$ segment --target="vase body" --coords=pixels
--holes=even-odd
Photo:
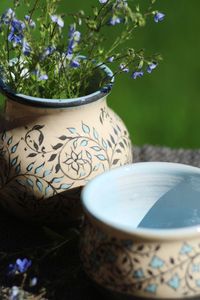
[[[51,108],[27,105],[25,101],[21,103],[7,98],[5,112],[0,122],[0,194],[1,204],[10,212],[21,218],[47,223],[73,222],[81,217],[80,195],[81,189],[90,179],[107,170],[132,162],[132,148],[128,133],[122,121],[107,105],[106,96],[89,103],[73,107]]]

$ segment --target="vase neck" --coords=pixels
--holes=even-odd
[[[98,106],[102,104],[103,100],[104,101],[106,106],[107,104],[106,97],[101,98],[101,99],[94,102],[88,104],[84,104],[76,107],[52,108],[44,107],[31,106],[14,101],[10,99],[7,99],[6,104],[5,111],[7,116],[11,118],[15,118],[30,117],[30,118],[38,116],[49,115],[56,115],[60,113],[67,112],[72,113],[70,112],[79,111],[85,109],[89,107],[98,108]]]

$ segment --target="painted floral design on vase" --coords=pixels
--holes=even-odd
[[[5,209],[19,217],[40,222],[72,222],[81,216],[82,212],[79,199],[81,189],[90,179],[107,170],[132,162],[132,147],[128,132],[120,118],[107,106],[107,91],[99,91],[88,96],[70,100],[42,99],[34,98],[29,96],[12,94],[1,82],[1,88],[7,96],[7,101],[4,118],[1,117],[0,138],[0,193],[1,203]],[[105,72],[113,75],[109,69],[105,67]]]
[[[102,229],[92,222],[88,221],[83,230],[81,237],[81,256],[84,267],[89,277],[102,288],[115,293],[123,299],[136,299],[135,296],[139,299],[199,299],[200,289],[200,246],[199,239],[179,240],[173,242],[151,241],[148,238],[143,242],[123,233],[121,234],[114,232],[105,230],[105,225]]]

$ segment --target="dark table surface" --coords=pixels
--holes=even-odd
[[[0,208],[0,299],[10,299],[6,296],[5,298],[2,296],[3,292],[7,293],[7,287],[15,285],[19,285],[22,279],[20,276],[13,278],[6,276],[7,267],[9,263],[13,263],[18,258],[28,257],[32,259],[32,265],[30,269],[30,277],[37,276],[38,280],[38,286],[29,291],[37,293],[39,289],[44,287],[47,291],[46,296],[41,299],[94,300],[106,299],[90,282],[85,275],[82,269],[79,258],[79,251],[78,246],[79,234],[77,230],[73,229],[44,227],[33,224],[27,224],[7,214]],[[162,147],[147,146],[141,147],[134,147],[134,162],[145,161],[165,161],[182,163],[200,167],[200,150],[193,150],[173,149]],[[35,296],[27,299],[39,299]]]

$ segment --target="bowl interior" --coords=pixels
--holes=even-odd
[[[119,168],[106,173],[98,177],[88,184],[83,193],[83,204],[86,210],[94,217],[99,219],[104,222],[133,230],[137,228],[156,229],[174,229],[192,226],[200,224],[200,169],[184,165],[167,163],[141,163]]]

